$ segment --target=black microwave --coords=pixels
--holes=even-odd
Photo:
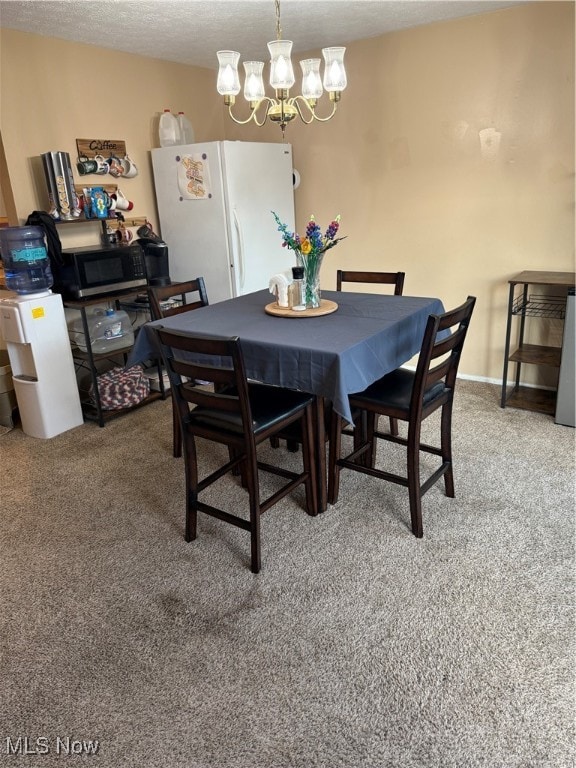
[[[79,298],[96,297],[119,291],[137,289],[147,285],[147,280],[144,253],[139,244],[132,245],[88,246],[71,249],[62,249],[62,263],[51,263],[54,280],[54,290],[69,298]]]

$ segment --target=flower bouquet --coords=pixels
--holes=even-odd
[[[320,269],[324,253],[346,237],[336,237],[340,223],[339,215],[331,222],[323,235],[320,227],[316,222],[314,216],[310,217],[304,237],[288,231],[287,226],[281,222],[277,214],[271,211],[278,225],[278,229],[282,234],[282,246],[293,250],[296,255],[297,265],[304,267],[304,273],[306,304],[306,308],[315,308],[320,306],[321,297],[319,279]]]

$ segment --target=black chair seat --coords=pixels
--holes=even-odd
[[[313,396],[306,393],[258,384],[250,383],[248,389],[253,430],[256,435],[273,428],[280,422],[284,422],[293,416],[297,416],[302,409],[313,403]],[[190,416],[187,423],[229,432],[236,434],[242,434],[244,427],[241,415],[236,412],[227,412],[199,406],[190,412]],[[301,424],[297,419],[285,429],[293,427],[294,433],[298,435],[301,442]],[[221,392],[222,396],[228,395],[237,398],[237,392],[232,389],[226,389]]]
[[[414,372],[404,369],[398,369],[375,382],[362,392],[350,396],[351,406],[356,409],[369,408],[376,411],[380,410],[388,412],[389,410],[402,411],[408,415],[412,398],[415,377]],[[435,383],[423,393],[423,404],[427,405],[446,392],[446,388],[443,380]]]

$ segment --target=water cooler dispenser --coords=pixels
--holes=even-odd
[[[50,438],[82,424],[83,418],[71,349],[61,296],[48,290],[40,293],[24,295],[10,294],[8,298],[0,300],[0,332],[6,343],[12,371],[13,383],[21,419],[23,432],[33,437]]]

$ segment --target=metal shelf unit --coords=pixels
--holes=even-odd
[[[575,285],[575,274],[566,272],[526,271],[520,273],[509,281],[509,299],[501,399],[501,408],[508,406],[547,413],[554,414],[556,402],[556,391],[520,386],[521,364],[544,365],[559,369],[562,351],[560,347],[530,344],[524,342],[527,317],[556,319],[564,320],[565,314],[567,290]],[[561,295],[549,295],[530,292],[530,286],[551,287],[561,291]],[[518,318],[517,345],[515,351],[510,351],[514,317]],[[509,362],[516,366],[513,388],[508,389],[508,372]]]
[[[147,404],[160,398],[165,399],[167,395],[164,387],[160,362],[157,363],[159,378],[160,391],[151,393],[141,402],[126,408],[107,410],[102,407],[98,384],[99,363],[107,364],[121,359],[125,364],[132,345],[105,353],[99,354],[94,353],[91,346],[89,328],[86,310],[88,306],[109,302],[114,304],[117,309],[121,308],[122,304],[136,299],[137,291],[133,291],[129,293],[121,293],[109,294],[88,299],[70,300],[64,299],[64,307],[80,310],[86,343],[86,352],[73,345],[72,352],[77,371],[83,368],[87,369],[90,375],[91,387],[86,390],[80,389],[81,403],[85,419],[98,422],[100,427],[104,427],[106,422],[134,409]]]

